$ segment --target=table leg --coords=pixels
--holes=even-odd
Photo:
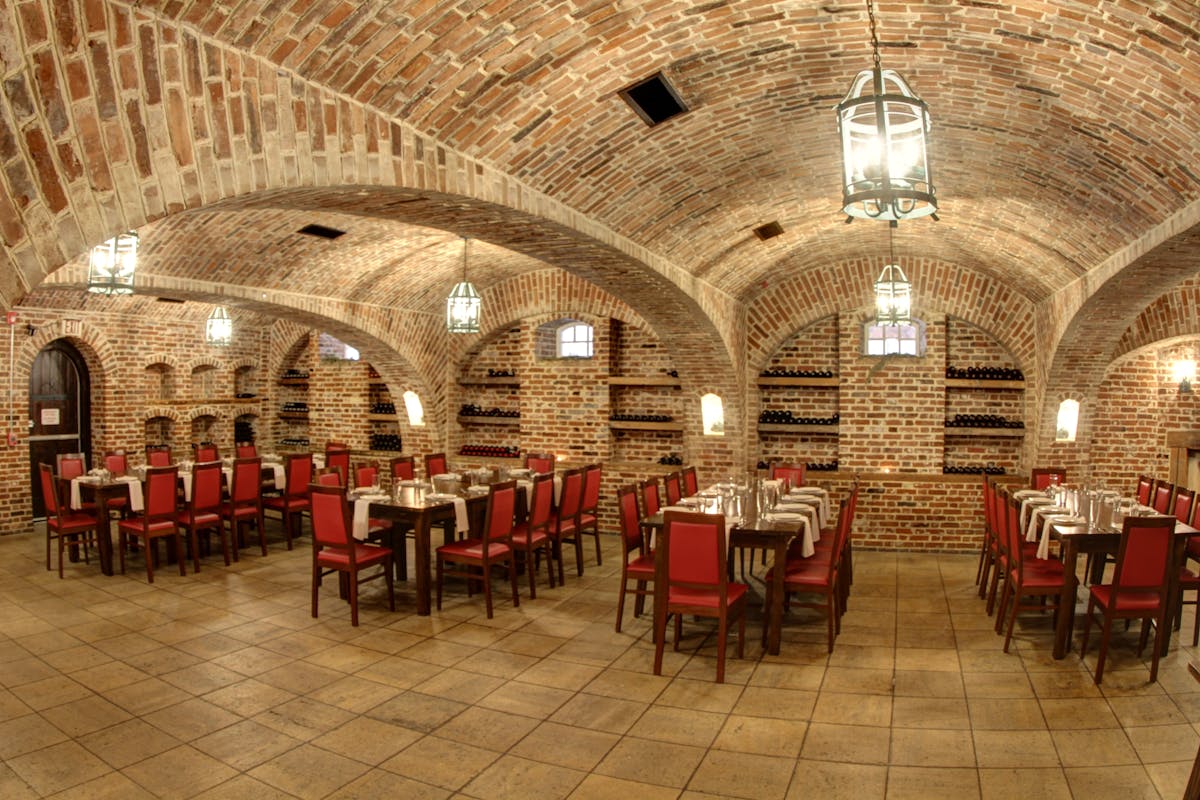
[[[414,555],[415,561],[414,568],[416,583],[417,615],[426,616],[431,615],[430,530],[431,526],[428,514],[423,513],[418,515],[414,525],[415,550]]]
[[[780,651],[781,638],[782,615],[784,600],[784,581],[786,569],[786,556],[788,544],[788,540],[782,537],[776,537],[774,544],[774,553],[772,585],[772,601],[771,606],[768,610],[768,633],[767,652],[772,655],[778,655]],[[832,608],[830,613],[837,613]]]
[[[112,521],[106,512],[101,519],[101,523],[98,527],[97,532],[99,557],[102,574],[109,576],[114,575],[113,556]]]
[[[1075,611],[1075,603],[1078,581],[1076,575],[1078,553],[1076,543],[1072,537],[1063,536],[1062,557],[1064,568],[1064,585],[1059,600],[1059,607],[1053,651],[1053,657],[1060,660],[1065,657],[1070,645]]]

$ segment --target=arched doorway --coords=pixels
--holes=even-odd
[[[34,518],[46,515],[38,477],[38,464],[45,463],[56,465],[56,455],[67,453],[90,453],[90,381],[87,366],[80,352],[64,338],[50,343],[38,353],[31,368],[29,385],[30,453],[32,511]]]

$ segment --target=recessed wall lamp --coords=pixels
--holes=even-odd
[[[1173,380],[1179,384],[1179,394],[1188,394],[1192,393],[1192,385],[1196,378],[1196,360],[1184,359],[1175,362],[1172,369],[1173,375]]]
[[[873,67],[858,73],[845,97],[836,109],[842,148],[843,172],[843,208],[849,222],[856,218],[896,221],[932,215],[936,221],[937,206],[934,185],[929,166],[926,139],[930,126],[928,108],[896,71],[882,69],[873,3],[867,0],[873,59]]]

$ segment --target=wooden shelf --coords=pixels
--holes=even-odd
[[[279,384],[283,386],[308,387],[309,382],[308,378],[279,378]]]
[[[1020,391],[1025,389],[1025,382],[1014,380],[961,379],[945,379],[945,388],[956,389],[965,389],[1011,391]]]
[[[308,412],[279,412],[279,418],[287,421],[302,422],[307,423],[309,420],[309,416]]]
[[[1025,434],[1025,428],[952,428],[945,428],[945,438],[1022,438]]]
[[[398,422],[397,415],[393,414],[382,414],[368,413],[366,418],[370,421],[383,422]]]
[[[367,384],[371,387],[382,387],[386,388],[387,386],[386,382],[380,379],[370,379]]]
[[[609,376],[608,380],[609,386],[646,387],[672,387],[677,388],[681,386],[681,379],[669,376],[657,377],[639,377]]]
[[[458,415],[457,419],[460,424],[487,425],[519,426],[521,421],[519,417],[493,417],[477,415]]]
[[[838,434],[839,428],[838,424],[828,425],[798,424],[770,423],[758,423],[758,433],[800,433],[834,435]]]
[[[457,382],[462,386],[494,386],[519,387],[520,383],[517,377],[486,377],[467,379],[461,379]]]
[[[760,387],[838,388],[841,380],[837,377],[783,377],[759,376],[756,381]]]
[[[684,429],[683,423],[675,422],[647,422],[625,421],[609,421],[609,427],[613,430],[633,430],[646,431],[675,432],[682,433]]]

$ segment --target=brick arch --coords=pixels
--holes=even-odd
[[[179,360],[173,356],[164,354],[157,354],[146,358],[140,363],[143,370],[160,365],[165,365],[174,370],[179,370]]]
[[[247,368],[255,370],[261,369],[261,364],[259,359],[250,357],[242,357],[230,363],[229,368],[235,371]]]
[[[201,356],[189,361],[186,365],[186,370],[189,375],[201,367],[209,367],[223,371],[226,369],[226,363],[216,357],[208,356]]]
[[[159,406],[149,406],[143,409],[141,416],[141,421],[143,424],[153,419],[164,418],[170,419],[173,423],[180,424],[190,421],[190,417],[185,419],[179,411],[171,407]]]
[[[190,410],[187,417],[187,421],[191,422],[200,417],[212,417],[219,421],[225,421],[229,414],[224,410],[215,406],[200,406]]]
[[[1114,359],[1126,354],[1163,341],[1190,337],[1200,334],[1200,277],[1194,277],[1184,281],[1172,290],[1164,294],[1144,309],[1126,331],[1117,345]]]

